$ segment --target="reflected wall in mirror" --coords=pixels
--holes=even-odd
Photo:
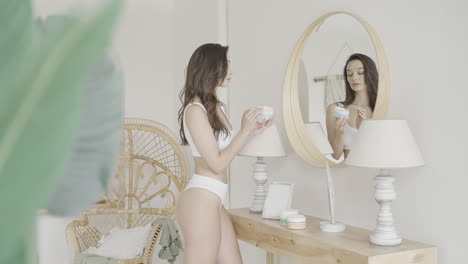
[[[356,134],[362,120],[373,118],[385,118],[388,98],[388,76],[387,63],[380,41],[372,28],[361,17],[345,12],[333,12],[319,18],[306,30],[296,45],[288,67],[285,79],[283,95],[283,108],[286,130],[292,146],[300,157],[312,166],[324,167],[325,158],[330,159],[334,165],[340,163],[347,155],[351,148],[353,138]],[[319,139],[315,139],[306,132],[305,124],[318,121],[326,132],[334,153],[326,157],[319,152],[316,145]],[[336,118],[341,114],[349,117]]]

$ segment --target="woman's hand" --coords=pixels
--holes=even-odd
[[[358,106],[354,105],[350,105],[350,109],[351,108],[356,111],[357,111],[358,118],[360,118],[364,120],[368,119],[369,118],[367,114],[367,110],[365,108]]]
[[[335,120],[335,130],[336,134],[340,134],[340,135],[344,134],[344,126],[348,123],[348,119],[344,117],[336,117]]]
[[[368,119],[367,113],[366,109],[362,108],[363,107],[358,107],[357,112],[358,110],[358,115],[361,119],[365,120]]]
[[[251,135],[253,136],[258,134],[262,132],[267,128],[271,126],[273,122],[273,118],[270,119],[262,123],[258,123],[257,121],[257,128],[253,131]]]
[[[257,121],[260,116],[261,116],[263,109],[260,107],[253,107],[244,111],[241,122],[241,130],[246,132],[250,135],[260,128],[258,127],[263,125],[257,122]]]

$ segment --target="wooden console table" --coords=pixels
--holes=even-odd
[[[260,214],[250,213],[248,208],[241,208],[228,210],[239,239],[267,251],[267,264],[274,264],[274,255],[280,255],[301,263],[316,264],[437,264],[437,247],[405,239],[400,246],[386,247],[373,245],[368,242],[368,238],[371,231],[364,229],[348,226],[344,232],[338,233],[324,233],[319,230],[319,222],[324,219],[307,216],[307,229],[301,230],[291,230],[281,225],[278,220],[263,219]]]

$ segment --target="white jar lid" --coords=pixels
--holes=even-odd
[[[280,218],[282,219],[286,219],[288,216],[296,214],[299,214],[299,210],[298,209],[294,209],[290,208],[288,209],[286,209],[281,212],[281,214]]]
[[[301,223],[306,222],[306,217],[304,215],[300,214],[293,214],[295,215],[291,215],[287,217],[287,222],[296,223]]]
[[[349,110],[346,109],[342,107],[338,106],[336,107],[335,107],[334,111],[335,111],[339,113],[349,114]]]
[[[262,107],[263,109],[263,113],[267,114],[271,114],[271,116],[274,112],[273,108],[268,106],[263,105]]]

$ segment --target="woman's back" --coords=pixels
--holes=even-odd
[[[205,113],[207,112],[206,107],[201,103],[199,98],[195,98],[195,100],[187,105],[184,110],[183,117],[183,123],[185,136],[190,147],[195,163],[195,173],[212,177],[225,183],[227,182],[227,177],[225,171],[221,173],[217,173],[210,169],[197,148],[195,144],[189,129],[187,125],[186,116],[186,112],[191,110],[189,108],[197,107],[201,108]],[[217,140],[218,146],[218,150],[221,151],[225,149],[232,141],[232,127],[231,130],[228,134],[223,131],[220,132]],[[219,105],[219,109],[221,110],[223,115],[227,122],[228,122],[225,111],[221,105]],[[187,122],[197,122],[197,120],[190,120]]]

